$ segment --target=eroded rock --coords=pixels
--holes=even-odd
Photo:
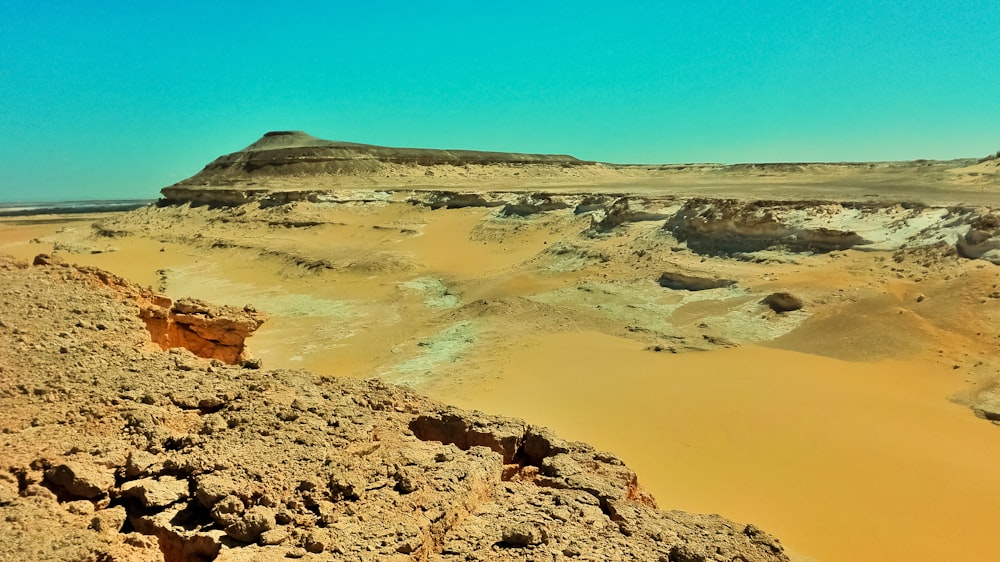
[[[961,255],[968,258],[985,260],[996,265],[1000,265],[1000,215],[991,213],[983,213],[970,223],[968,232],[957,241],[957,249]]]
[[[789,312],[801,309],[804,306],[802,300],[792,294],[785,292],[775,292],[764,298],[761,303],[769,306],[774,312],[781,313]]]
[[[141,309],[140,315],[146,322],[154,341],[163,348],[185,348],[199,357],[220,360],[230,364],[235,364],[246,359],[244,341],[265,321],[266,315],[248,306],[241,309],[228,306],[215,306],[196,299],[182,299],[168,307],[150,305]]]
[[[104,495],[116,484],[111,470],[96,465],[75,461],[68,461],[55,465],[45,471],[45,480],[72,497],[88,499],[93,499]]]
[[[661,287],[676,290],[699,291],[733,286],[736,282],[733,280],[694,276],[676,272],[663,272],[657,281]]]
[[[194,299],[181,299],[176,304],[166,297],[99,268],[67,264],[60,259],[40,253],[33,262],[35,266],[59,267],[63,272],[81,280],[112,289],[118,297],[139,307],[139,316],[145,323],[152,341],[164,349],[185,348],[199,357],[220,360],[233,365],[250,358],[246,356],[244,341],[266,320],[267,315],[248,305],[241,309],[229,306],[216,306]]]
[[[185,479],[179,479],[169,476],[163,476],[159,478],[146,478],[124,483],[120,488],[120,494],[125,497],[131,497],[137,499],[145,507],[163,508],[189,497],[189,482]]]

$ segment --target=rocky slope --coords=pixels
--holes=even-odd
[[[0,468],[0,560],[266,560],[292,558],[335,560],[788,560],[779,542],[753,525],[735,524],[717,517],[658,510],[630,470],[614,457],[517,420],[455,410],[381,382],[317,377],[306,371],[269,371],[197,357],[183,347],[163,351],[153,343],[140,314],[148,297],[119,282],[94,282],[97,272],[42,259],[34,266],[4,258],[0,262]]]
[[[173,348],[185,348],[200,358],[217,359],[229,364],[253,362],[245,348],[245,341],[268,317],[250,306],[239,309],[227,306],[215,306],[196,299],[184,298],[175,303],[168,298],[111,273],[94,267],[71,266],[59,258],[44,254],[34,257],[33,266],[60,266],[76,280],[112,289],[139,307],[139,316],[144,322],[152,342],[165,350]]]

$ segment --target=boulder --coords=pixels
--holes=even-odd
[[[160,508],[165,507],[189,497],[189,483],[187,479],[182,480],[169,476],[163,476],[158,479],[146,478],[124,483],[119,490],[122,496],[138,499],[144,507],[155,507]]]
[[[774,311],[778,313],[783,313],[802,309],[803,303],[798,297],[786,292],[775,292],[764,298],[761,303],[769,306]]]
[[[75,498],[92,499],[105,495],[115,484],[114,476],[110,470],[95,465],[72,461],[68,461],[57,465],[45,471],[45,480],[63,491],[68,495]]]

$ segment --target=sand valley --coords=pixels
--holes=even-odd
[[[736,523],[727,556],[766,544],[745,523],[777,536],[794,560],[987,559],[1000,514],[1000,314],[1000,178],[997,158],[943,162],[824,164],[625,166],[584,162],[568,157],[387,149],[324,141],[285,132],[269,134],[243,151],[221,157],[196,176],[165,189],[162,203],[123,213],[52,217],[13,217],[0,220],[0,253],[28,262],[42,252],[79,266],[100,268],[176,301],[184,297],[266,313],[267,319],[246,342],[248,352],[274,374],[277,396],[295,399],[297,387],[315,401],[329,380],[383,396],[393,419],[384,421],[372,405],[360,421],[388,435],[403,425],[420,434],[411,418],[449,404],[487,416],[512,416],[615,455],[594,470],[621,484],[604,502],[628,501],[659,514],[641,501],[648,492],[660,509],[717,514]],[[566,541],[503,535],[504,523],[469,499],[454,521],[476,513],[496,541],[462,535],[467,550],[446,558],[448,529],[432,527],[395,554],[401,559],[507,559],[475,550],[496,542],[510,559],[602,559],[598,534]],[[543,477],[564,479],[569,472],[548,473],[543,455],[517,468],[519,477],[455,492],[464,498]],[[3,417],[5,445],[31,464],[33,451],[16,436],[33,431],[29,414]],[[24,309],[10,294],[0,326],[14,342]],[[0,354],[4,387],[15,388],[12,347]],[[669,547],[661,561],[722,559]],[[511,459],[470,459],[467,473],[513,464]],[[311,535],[295,532],[283,544],[308,557]],[[643,513],[627,520],[625,537],[662,516]],[[215,366],[238,394],[241,368]],[[434,458],[434,450],[408,442],[397,446],[413,455]],[[168,411],[169,381],[148,399]],[[267,370],[242,369],[254,385],[265,384]],[[616,467],[623,461],[636,474],[642,493]],[[187,429],[174,425],[171,439],[197,430],[190,410]],[[702,545],[686,536],[676,521],[677,544]],[[564,452],[580,464],[592,449]],[[528,429],[517,429],[516,438],[535,443]],[[373,478],[380,460],[359,470]],[[384,476],[405,489],[404,474]],[[180,469],[148,476],[180,478]],[[131,543],[123,552],[153,551]]]

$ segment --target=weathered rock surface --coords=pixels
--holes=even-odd
[[[734,200],[716,200],[694,199],[685,203],[684,207],[668,220],[665,225],[678,239],[687,242],[688,246],[699,253],[727,253],[752,252],[780,246],[792,251],[828,252],[834,250],[841,250],[872,243],[853,230],[839,226],[833,215],[845,211],[840,205],[817,202],[792,204],[769,201],[742,202]],[[798,210],[801,217],[795,215]]]
[[[0,323],[0,516],[0,560],[276,560],[295,557],[322,560],[787,560],[780,543],[751,525],[735,524],[718,517],[659,511],[621,460],[583,444],[563,441],[546,430],[518,420],[461,411],[380,382],[318,377],[306,371],[264,371],[197,358],[185,351],[165,353],[152,345],[133,300],[123,299],[119,283],[93,282],[98,273],[60,265],[35,266],[0,259],[0,317],[18,319],[17,329]],[[198,314],[201,304],[178,305],[177,314]]]
[[[963,172],[969,165],[982,166],[972,159],[943,162],[807,164],[767,164],[647,166],[613,165],[578,160],[570,156],[424,149],[404,149],[320,140],[298,131],[271,132],[245,149],[217,158],[196,175],[163,189],[162,205],[256,206],[271,207],[297,202],[334,203],[404,201],[433,208],[498,207],[497,215],[514,219],[570,209],[591,219],[589,234],[605,235],[636,222],[663,221],[663,229],[698,254],[732,256],[777,249],[795,253],[824,253],[850,249],[886,251],[949,245],[966,257],[1000,264],[1000,233],[992,210],[965,202],[989,197],[987,186],[1000,185],[1000,176],[994,169]],[[770,187],[779,178],[787,182],[788,199],[706,196],[703,186],[706,176],[744,187],[744,191],[762,177]],[[847,182],[834,191],[837,200],[807,198],[810,191],[795,181],[799,176],[813,182],[826,174],[833,186]],[[915,170],[928,199],[948,201],[935,204],[907,199],[914,188],[904,172]],[[871,181],[878,192],[843,196],[844,190],[861,188]],[[668,195],[637,195],[660,183]],[[511,189],[482,188],[501,178]],[[314,221],[285,223],[296,228],[318,225]],[[594,193],[593,185],[607,185],[604,193]],[[320,261],[310,267],[331,268],[331,263]],[[856,177],[857,187],[846,178]]]
[[[111,273],[97,268],[69,264],[58,258],[43,254],[34,257],[33,265],[61,267],[67,275],[96,284],[112,288],[119,297],[139,307],[138,315],[145,323],[153,342],[165,350],[173,348],[185,348],[199,357],[219,360],[232,364],[246,359],[244,341],[266,320],[267,315],[249,306],[240,309],[229,306],[216,306],[194,299],[182,299],[175,303],[168,298]]]
[[[232,364],[246,359],[244,341],[266,320],[266,315],[249,306],[241,309],[229,306],[215,306],[196,299],[182,299],[167,307],[152,304],[141,308],[140,315],[145,321],[154,341],[164,349],[177,348],[186,348],[199,357],[219,360]]]
[[[801,309],[803,304],[802,300],[794,295],[786,292],[778,292],[770,294],[760,302],[769,306],[774,311],[780,313],[789,312]]]
[[[167,199],[176,202],[188,201],[209,204],[239,204],[258,199],[266,199],[270,205],[314,198],[321,193],[314,188],[307,190],[287,190],[287,184],[303,177],[324,178],[335,185],[339,177],[360,178],[367,182],[398,183],[400,179],[426,181],[445,168],[461,178],[499,175],[515,177],[523,173],[527,175],[558,176],[567,168],[598,168],[602,166],[565,155],[556,155],[387,147],[319,139],[300,131],[272,131],[242,150],[219,157],[194,176],[167,188],[162,192]]]
[[[678,272],[664,272],[657,280],[658,284],[665,288],[677,290],[699,291],[733,286],[736,282],[734,280],[713,278],[690,275]]]
[[[114,486],[115,482],[111,471],[84,462],[66,461],[45,470],[45,481],[66,494],[70,497],[88,499],[94,499],[104,495]]]
[[[663,220],[669,218],[669,214],[650,209],[656,202],[626,197],[619,197],[609,205],[601,209],[592,216],[592,229],[596,232],[606,232],[626,223]]]
[[[970,223],[968,231],[958,239],[957,246],[958,250],[961,255],[969,258],[986,260],[996,265],[1000,265],[1000,215],[992,212],[982,212]]]

